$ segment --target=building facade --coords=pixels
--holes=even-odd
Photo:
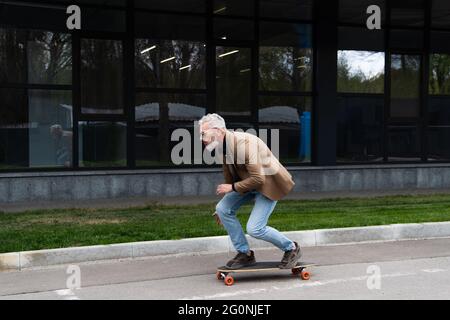
[[[170,156],[175,145],[174,131],[183,128],[194,135],[194,122],[207,113],[216,112],[224,117],[229,129],[277,129],[279,133],[279,158],[294,175],[297,191],[331,191],[416,188],[450,188],[450,4],[445,0],[178,0],[44,0],[0,1],[0,202],[146,196],[213,195],[215,185],[221,181],[220,166],[210,166],[194,161],[194,143],[190,160],[181,165],[174,164]],[[379,18],[380,29],[368,27]],[[70,25],[78,17],[79,29]],[[71,11],[76,4],[81,11]]]

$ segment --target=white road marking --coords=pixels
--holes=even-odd
[[[434,269],[424,269],[421,271],[428,273],[435,273],[440,272],[444,272],[447,270],[443,269],[436,268]]]
[[[217,299],[221,299],[230,297],[234,297],[242,295],[246,295],[255,294],[278,291],[293,290],[291,289],[314,287],[343,283],[355,281],[363,281],[367,279],[368,275],[363,276],[353,277],[349,278],[333,279],[321,281],[311,281],[299,283],[292,285],[280,287],[276,286],[272,286],[268,288],[257,288],[245,290],[241,290],[233,292],[220,293],[212,295],[199,296],[187,297],[179,300],[198,300]],[[399,277],[414,276],[418,273],[411,272],[409,273],[404,273],[382,274],[381,277],[384,278],[392,278]]]
[[[74,294],[72,290],[68,289],[62,289],[60,290],[56,290],[54,291],[57,295],[62,296],[69,296]]]
[[[55,293],[59,296],[64,297],[63,300],[80,300],[73,291],[74,290],[68,289],[62,289],[60,290],[55,290],[54,293]]]

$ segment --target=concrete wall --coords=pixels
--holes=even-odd
[[[26,173],[8,173],[0,174],[0,210],[2,203],[11,203],[35,201],[103,199],[142,197],[205,196],[214,194],[216,185],[223,182],[221,169],[211,168],[202,169],[140,170],[66,172]],[[314,167],[288,167],[296,183],[294,191],[301,192],[344,191],[356,191],[414,189],[441,189],[450,188],[450,164],[412,164],[410,165],[381,165]]]

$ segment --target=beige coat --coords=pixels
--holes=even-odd
[[[288,194],[292,189],[295,184],[289,172],[285,169],[263,141],[256,136],[248,133],[240,132],[234,132],[227,130],[225,139],[226,143],[226,156],[224,160],[223,167],[224,178],[226,183],[230,184],[234,183],[235,190],[241,194],[254,190],[258,191],[270,199],[275,200],[279,200]]]

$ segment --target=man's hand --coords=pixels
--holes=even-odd
[[[219,195],[227,193],[232,191],[232,185],[230,184],[219,184],[216,190],[216,194]]]
[[[218,214],[216,213],[218,212],[214,213],[215,220],[217,225],[222,226],[222,223]]]

